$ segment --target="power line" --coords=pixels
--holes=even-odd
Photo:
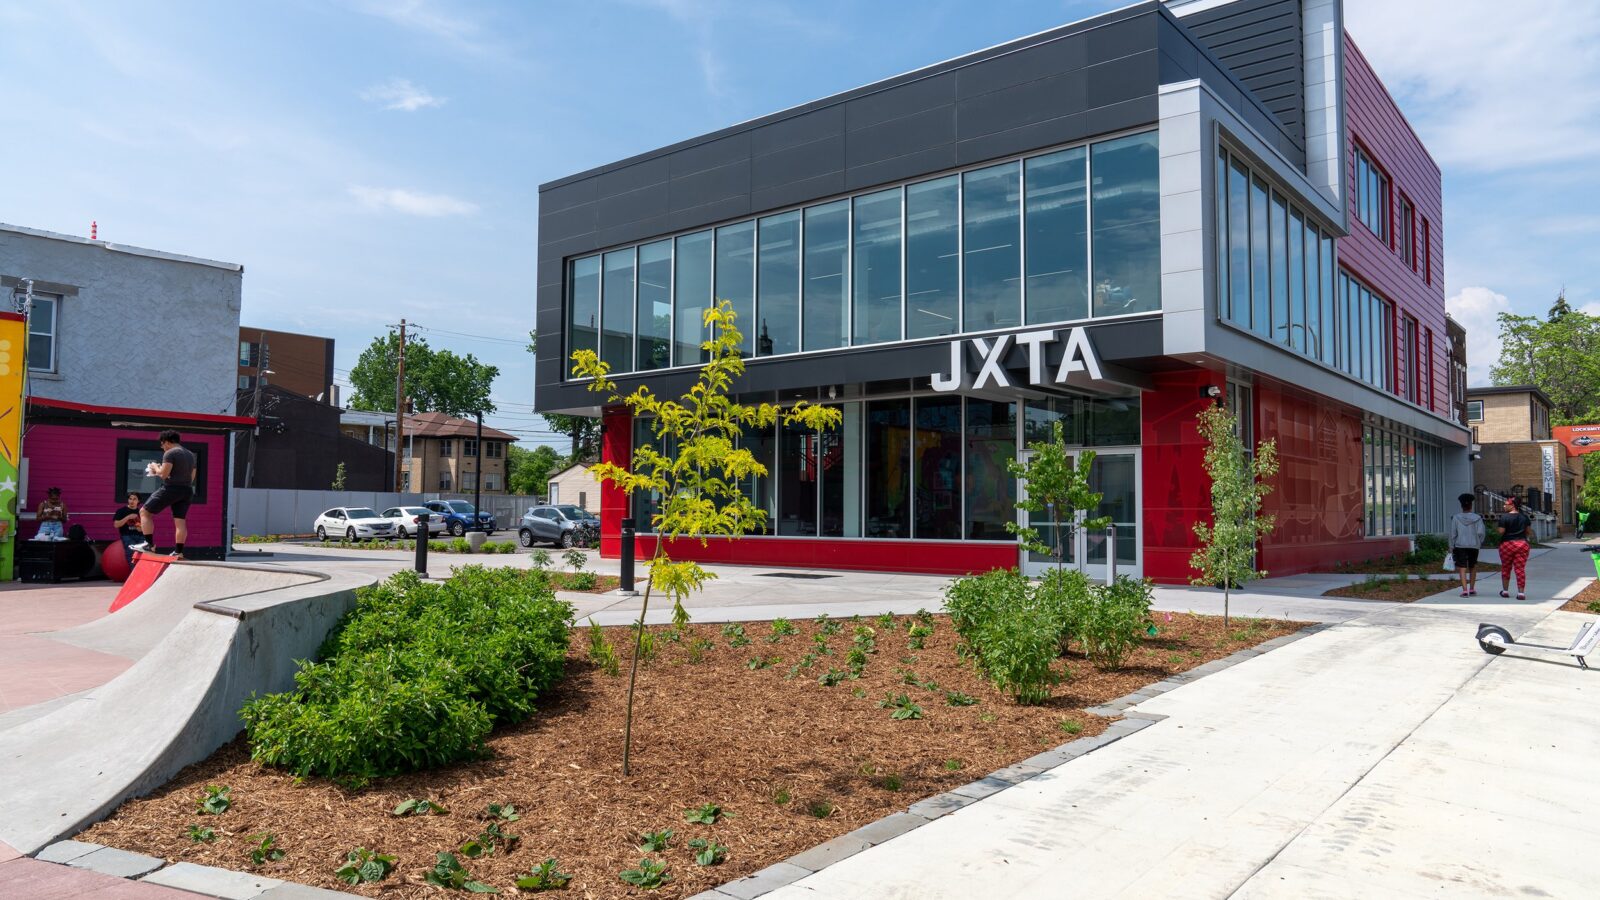
[[[510,339],[498,337],[459,332],[425,326],[417,325],[415,327],[422,331],[490,342],[524,347],[528,344],[526,340]]]

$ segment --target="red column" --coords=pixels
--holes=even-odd
[[[607,407],[603,412],[601,461],[625,468],[631,465],[632,419],[631,411],[624,406]],[[620,520],[630,514],[628,499],[625,493],[611,482],[601,482],[601,522],[600,551],[602,557],[617,557],[620,553]]]
[[[1143,392],[1141,400],[1143,570],[1146,577],[1161,583],[1185,584],[1193,574],[1187,562],[1198,545],[1192,529],[1193,522],[1210,519],[1210,483],[1203,470],[1204,444],[1197,429],[1196,415],[1206,404],[1215,402],[1201,395],[1201,389],[1209,384],[1225,390],[1222,376],[1199,368],[1155,376],[1156,390]]]

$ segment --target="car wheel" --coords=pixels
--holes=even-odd
[[[327,535],[324,526],[319,524],[316,528],[316,535],[320,541],[327,541]]]
[[[463,535],[465,530],[464,526],[458,521],[449,523],[448,530],[449,534],[459,537]]]
[[[410,536],[404,527],[400,526],[397,530],[398,537],[401,539],[408,539]]]
[[[531,532],[527,529],[523,529],[519,531],[519,542],[522,547],[527,548],[531,548],[534,543],[534,538]]]
[[[347,541],[354,542],[356,541],[357,537],[356,529],[352,526],[347,528],[345,535]]]
[[[571,549],[574,545],[574,537],[572,531],[564,531],[561,536],[560,541],[560,546],[565,549]]]

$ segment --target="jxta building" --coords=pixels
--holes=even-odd
[[[1193,522],[1210,512],[1195,415],[1214,396],[1240,413],[1249,441],[1276,439],[1283,465],[1269,504],[1280,525],[1258,552],[1263,567],[1280,574],[1392,552],[1417,532],[1442,531],[1454,494],[1470,485],[1466,430],[1452,418],[1443,291],[1441,172],[1344,29],[1340,0],[1176,0],[1142,3],[780,112],[541,186],[537,321],[539,347],[536,393],[539,410],[604,416],[604,459],[624,465],[651,430],[622,408],[604,407],[569,370],[573,350],[596,349],[626,390],[642,383],[674,396],[692,381],[702,357],[702,311],[718,297],[736,308],[749,362],[739,393],[750,400],[834,403],[844,416],[837,430],[762,429],[743,438],[771,472],[746,488],[770,514],[769,534],[676,549],[709,561],[946,573],[1033,564],[1006,531],[1020,487],[1005,465],[1060,422],[1073,445],[1095,450],[1094,480],[1117,531],[1076,534],[1072,558],[1166,581],[1187,581]],[[646,530],[651,497],[602,496],[602,553],[617,553],[620,518],[631,513]]]

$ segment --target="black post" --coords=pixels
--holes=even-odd
[[[428,546],[431,532],[430,527],[432,513],[425,513],[416,524],[416,540],[414,569],[420,576],[427,577],[427,564]]]
[[[621,518],[621,533],[619,587],[621,591],[630,592],[634,590],[635,535],[635,521],[632,517]]]
[[[474,515],[480,517],[479,523],[481,528],[481,489],[484,452],[482,437],[482,419],[483,415],[480,410],[476,415],[476,456],[475,467],[476,473],[474,483]]]

